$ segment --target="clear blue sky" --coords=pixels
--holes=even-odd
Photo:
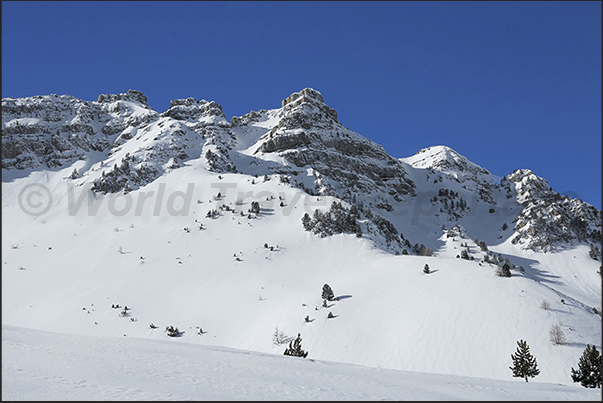
[[[2,97],[18,97],[49,94],[68,94],[87,100],[96,100],[100,93],[119,93],[132,89],[141,90],[158,113],[167,109],[171,99],[191,97],[219,102],[228,118],[255,110],[280,107],[281,99],[308,86],[321,92],[327,104],[338,111],[340,123],[382,145],[394,157],[407,157],[430,145],[447,145],[500,177],[518,168],[528,168],[547,180],[556,191],[583,199],[601,209],[601,104],[602,84],[601,1],[591,1],[349,2],[46,2],[2,1]]]

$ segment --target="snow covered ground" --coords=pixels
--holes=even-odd
[[[520,379],[505,381],[473,377],[453,376],[374,368],[314,359],[284,356],[220,347],[156,340],[144,340],[126,337],[105,337],[83,336],[41,331],[2,325],[2,400],[303,400],[541,400],[596,401],[601,399],[601,389],[588,389],[577,386],[537,382],[525,382]]]
[[[303,212],[330,205],[330,198],[318,198],[279,183],[276,178],[251,185],[251,176],[227,174],[220,180],[193,165],[176,170],[130,195],[134,201],[127,215],[114,214],[125,209],[124,196],[106,195],[93,215],[84,198],[77,215],[69,215],[67,187],[62,178],[72,170],[31,173],[32,177],[3,183],[2,324],[55,332],[133,340],[153,339],[175,344],[219,346],[281,356],[286,346],[273,344],[272,335],[277,328],[291,338],[300,333],[309,358],[378,368],[495,379],[515,381],[509,368],[517,340],[526,339],[542,373],[530,382],[574,385],[569,375],[587,344],[601,345],[601,319],[590,310],[600,296],[600,290],[579,287],[584,283],[596,284],[596,262],[587,257],[587,248],[545,255],[525,252],[526,274],[515,273],[509,278],[496,277],[494,266],[456,258],[464,239],[441,237],[442,246],[431,256],[395,256],[374,247],[370,240],[346,233],[322,238],[304,231],[300,222]],[[17,197],[26,180],[43,184],[52,190],[53,206],[45,215],[36,217],[22,213]],[[166,196],[185,191],[189,183],[195,184],[190,211],[185,215],[167,214],[168,196],[161,203],[161,214],[153,215],[158,201],[150,197],[138,215],[135,209],[143,192],[159,192],[164,185]],[[565,345],[553,345],[549,339],[550,327],[559,323],[568,340]],[[321,288],[327,282],[340,299],[322,307]],[[232,206],[236,212],[223,210],[218,218],[206,218],[206,212],[223,204]],[[252,200],[259,200],[263,211],[256,217],[246,215]],[[214,199],[220,183],[237,183],[219,200]],[[185,333],[171,340],[163,330],[173,324]],[[123,318],[113,305],[129,306],[128,316]],[[497,248],[505,254],[505,248],[517,258],[517,250],[503,244]],[[173,198],[174,210],[181,209],[182,198]],[[543,299],[551,303],[548,311],[540,308]],[[278,205],[279,194],[288,202],[283,208]],[[545,269],[556,258],[554,273]],[[81,190],[75,188],[72,200],[79,199]],[[243,194],[249,194],[242,205],[236,202]],[[423,273],[424,264],[430,264],[431,274]],[[160,328],[149,329],[152,322]]]

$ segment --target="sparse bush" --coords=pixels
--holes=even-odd
[[[543,299],[540,305],[540,308],[544,310],[549,310],[550,308],[550,304],[547,300]]]
[[[566,343],[566,338],[560,326],[556,324],[551,326],[549,333],[551,342],[556,345],[561,345]]]
[[[272,338],[273,344],[278,345],[284,344],[286,342],[287,338],[287,337],[281,330],[280,332],[277,326],[276,328]]]

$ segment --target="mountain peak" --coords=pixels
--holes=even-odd
[[[472,162],[448,146],[439,145],[422,149],[416,154],[403,160],[416,168],[431,168],[442,171],[453,169],[463,171],[474,171],[489,175],[487,170]]]
[[[147,97],[140,91],[129,89],[126,93],[112,94],[100,94],[97,100],[97,102],[101,103],[106,102],[112,102],[120,100],[138,102],[144,106],[149,107],[147,103]]]
[[[286,98],[282,100],[282,108],[289,104],[299,101],[299,103],[306,102],[311,102],[323,104],[325,103],[323,98],[320,92],[308,87],[300,91],[294,93],[290,95]]]
[[[168,116],[178,120],[197,119],[201,117],[215,116],[225,118],[221,105],[217,104],[215,101],[197,100],[192,97],[184,99],[178,99],[170,101],[170,108],[161,115],[164,116]]]

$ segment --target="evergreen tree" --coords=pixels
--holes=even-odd
[[[428,264],[425,264],[423,271],[425,274],[429,274],[430,273],[430,269]]]
[[[600,388],[602,381],[601,369],[602,363],[602,359],[595,345],[591,346],[587,344],[587,346],[579,360],[578,365],[578,371],[571,367],[571,377],[574,382],[580,382],[583,387],[590,388]]]
[[[302,218],[302,224],[304,228],[304,230],[309,231],[312,229],[311,223],[312,219],[306,212]]]
[[[297,338],[293,341],[289,343],[289,347],[285,350],[284,355],[288,355],[293,356],[305,358],[307,356],[308,352],[301,349],[301,337],[299,333],[298,334]]]
[[[328,284],[324,284],[322,290],[322,299],[330,301],[334,298],[334,294],[332,289]]]
[[[249,212],[259,214],[260,212],[260,207],[259,202],[255,201],[252,201],[251,203],[251,207],[249,211]]]
[[[537,363],[535,358],[531,355],[529,351],[529,347],[526,341],[521,340],[517,342],[518,346],[516,353],[511,355],[513,362],[513,366],[509,367],[513,372],[513,377],[523,377],[528,383],[528,377],[534,377],[538,375],[540,371],[537,367]]]
[[[511,277],[510,266],[507,262],[505,262],[502,267],[502,268],[501,272],[503,277]]]

